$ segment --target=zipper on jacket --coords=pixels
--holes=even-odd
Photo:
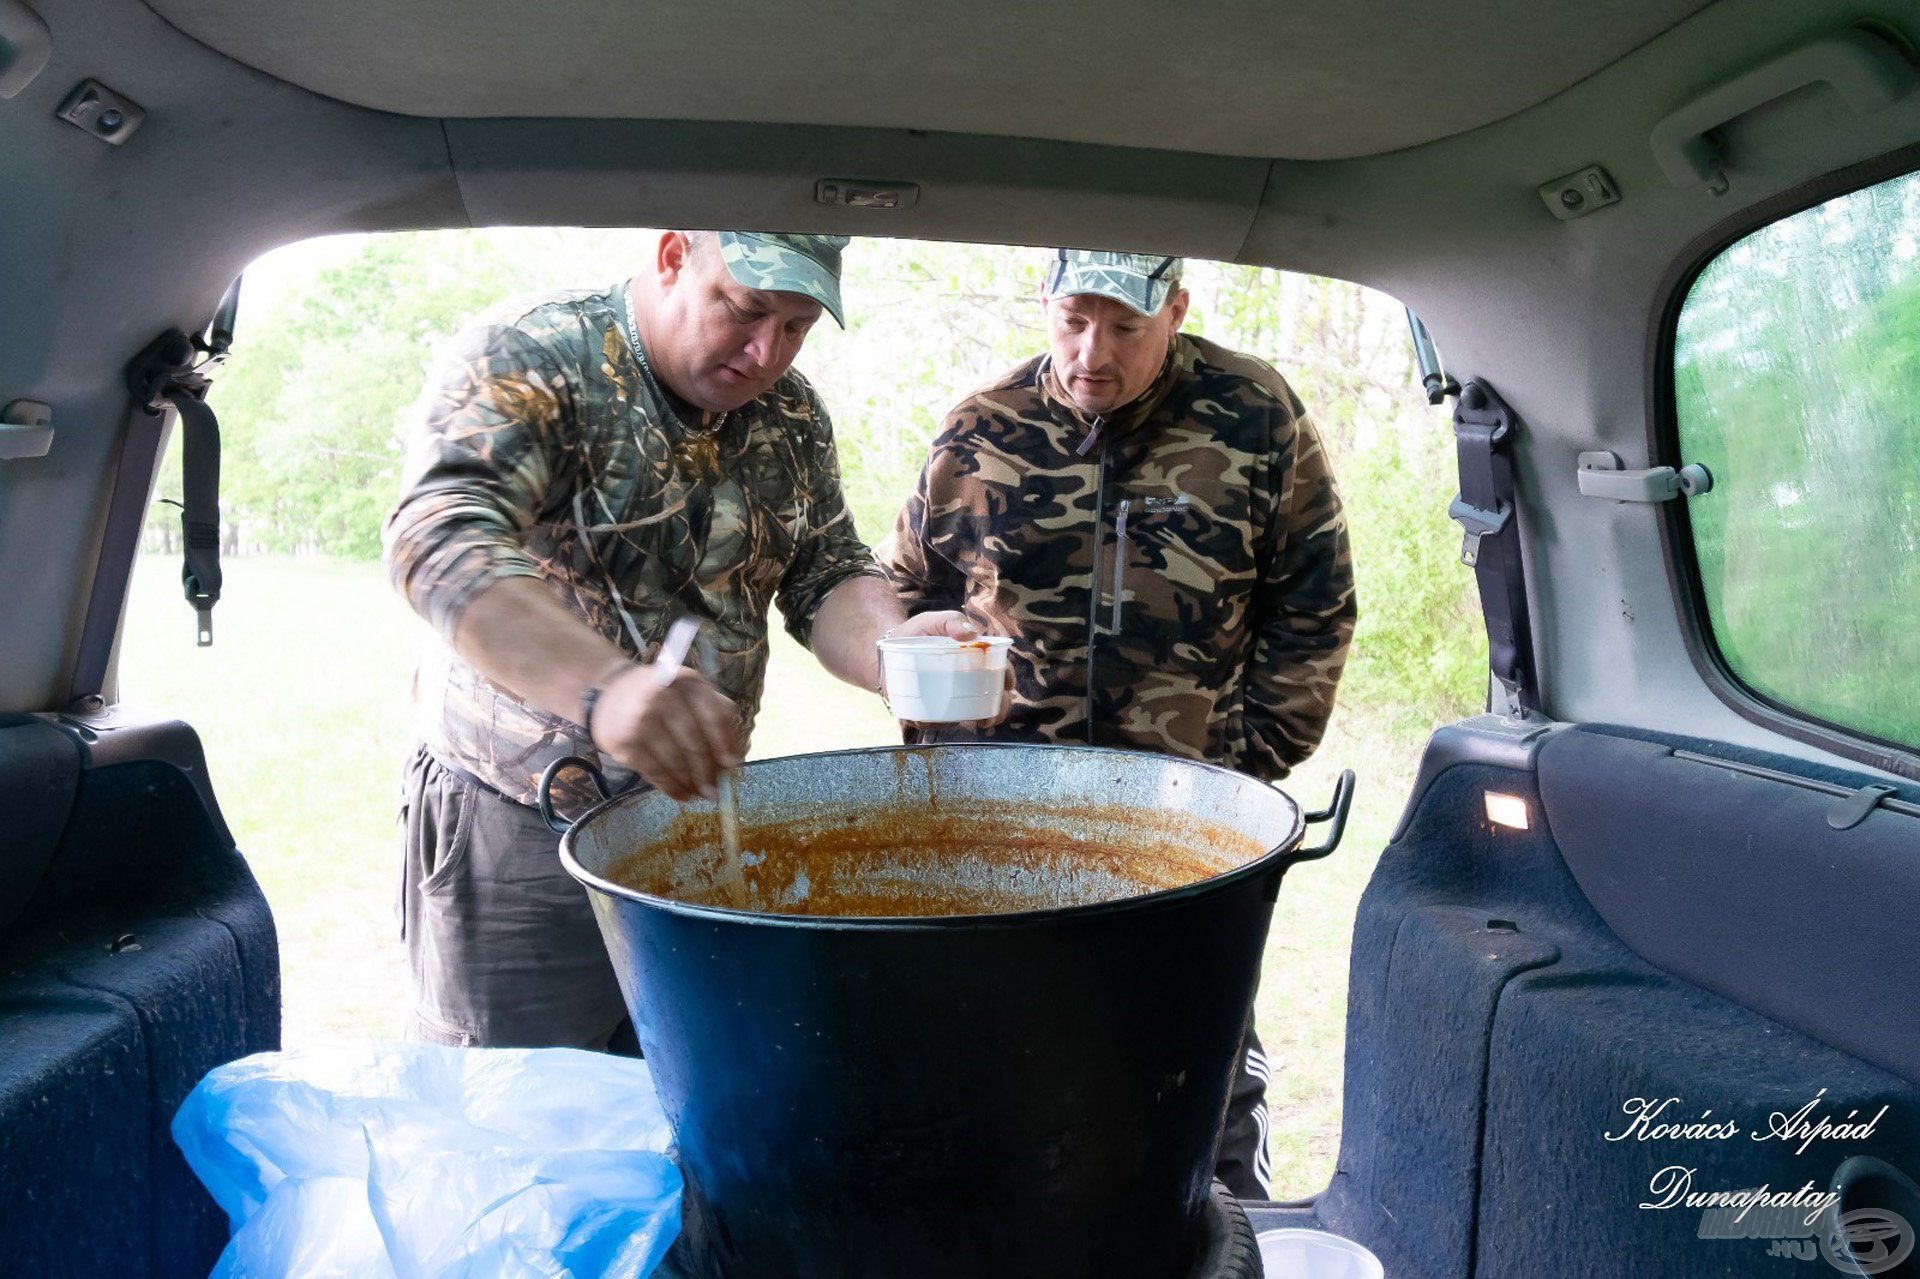
[[[1089,585],[1085,707],[1086,743],[1091,746],[1095,744],[1095,689],[1102,535],[1104,520],[1104,493],[1107,469],[1107,450],[1102,447],[1097,459],[1096,498],[1092,524],[1092,562]],[[1083,451],[1097,436],[1101,419],[1096,417],[1094,427],[1082,447]]]
[[[1093,420],[1086,434],[1075,450],[1077,456],[1085,457],[1099,440],[1104,426],[1104,415],[1097,415]]]
[[[1111,636],[1120,634],[1129,546],[1129,516],[1135,499],[1123,498],[1117,507],[1115,522],[1115,552],[1109,630]],[[1189,495],[1182,494],[1176,497],[1162,497],[1150,496],[1139,499],[1142,516],[1152,516],[1185,509],[1189,506]]]

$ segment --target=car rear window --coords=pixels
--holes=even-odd
[[[1911,174],[1835,198],[1765,226],[1729,246],[1699,274],[1680,310],[1674,355],[1675,401],[1681,456],[1711,469],[1715,486],[1690,502],[1688,520],[1712,639],[1735,678],[1780,706],[1891,742],[1920,747],[1920,467],[1920,176]]]

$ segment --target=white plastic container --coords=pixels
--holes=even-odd
[[[1365,1247],[1337,1235],[1305,1228],[1281,1228],[1256,1235],[1266,1279],[1385,1279],[1382,1263]]]
[[[887,638],[880,643],[888,701],[897,719],[922,723],[957,723],[991,719],[998,714],[1003,694],[1011,639],[1004,636],[983,636],[971,642],[940,636]]]

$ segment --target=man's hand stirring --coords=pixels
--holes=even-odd
[[[719,772],[743,763],[742,724],[735,706],[705,676],[689,668],[655,664],[631,666],[604,685],[590,725],[595,746],[677,801],[714,796]]]

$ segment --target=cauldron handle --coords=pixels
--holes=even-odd
[[[595,763],[578,756],[567,756],[553,761],[541,774],[536,793],[538,810],[546,824],[557,834],[564,834],[572,825],[571,821],[558,815],[553,807],[551,789],[556,776],[566,769],[576,767],[586,772],[593,781],[603,800],[611,797],[611,792],[603,775]]]
[[[1320,859],[1334,852],[1341,841],[1350,811],[1356,778],[1352,769],[1342,770],[1337,780],[1333,797],[1327,808],[1306,814],[1303,821],[1309,825],[1331,820],[1331,826],[1324,841],[1320,845],[1298,851],[1288,864]]]

